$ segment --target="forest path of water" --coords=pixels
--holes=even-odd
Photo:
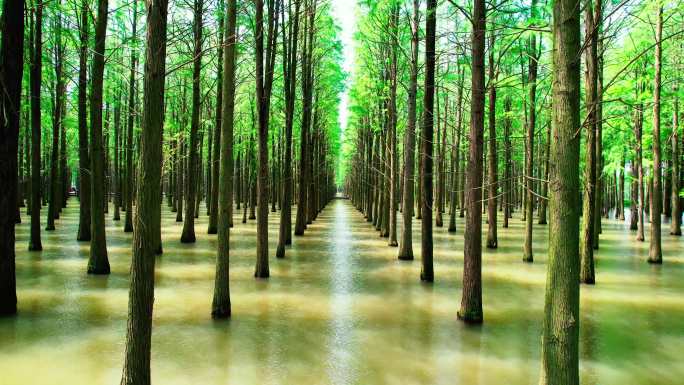
[[[396,253],[347,200],[334,199],[302,237],[296,237],[284,260],[271,259],[271,279],[253,279],[256,222],[241,223],[242,213],[236,211],[231,236],[231,288],[234,318],[227,322],[213,322],[209,316],[213,285],[216,237],[206,235],[207,218],[203,206],[196,224],[197,244],[187,245],[179,242],[182,225],[164,205],[162,228],[165,253],[157,261],[153,337],[152,374],[155,384],[536,384],[539,371],[539,343],[544,291],[547,227],[535,225],[535,264],[521,263],[523,223],[516,214],[509,229],[499,229],[499,250],[485,250],[483,269],[485,323],[482,327],[467,327],[455,319],[460,299],[463,221],[459,218],[457,234],[448,234],[445,228],[435,228],[435,284],[429,285],[419,283],[420,261],[404,262],[396,261]],[[53,232],[43,232],[43,253],[27,253],[28,220],[17,226],[17,271],[19,316],[0,321],[0,385],[29,384],[116,384],[120,375],[127,313],[131,234],[122,232],[122,223],[107,218],[107,233],[112,273],[108,278],[85,275],[89,244],[75,241],[78,218],[77,202],[72,199]],[[583,384],[679,384],[684,375],[681,353],[684,349],[684,241],[663,235],[664,266],[649,266],[645,261],[649,243],[636,242],[624,223],[610,220],[604,222],[601,247],[597,255],[597,286],[582,288],[581,367]],[[269,213],[269,238],[271,254],[275,252],[279,213]],[[420,256],[420,221],[414,221],[416,258]]]

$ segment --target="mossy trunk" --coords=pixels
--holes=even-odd
[[[580,139],[576,132],[580,129],[580,9],[574,0],[558,0],[553,5],[553,80],[552,95],[553,111],[551,154],[549,181],[549,239],[544,315],[543,320],[541,385],[579,385],[579,379],[579,251],[579,155]]]

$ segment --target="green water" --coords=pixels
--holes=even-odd
[[[157,260],[151,373],[156,384],[532,384],[538,383],[547,235],[546,226],[535,225],[534,264],[521,263],[523,224],[516,214],[509,229],[499,229],[499,250],[485,250],[483,265],[485,325],[478,327],[466,326],[455,319],[461,296],[463,221],[459,218],[457,234],[447,234],[446,227],[435,229],[435,284],[427,285],[419,283],[420,262],[397,262],[395,247],[390,249],[348,201],[333,200],[303,237],[297,237],[285,260],[271,259],[271,279],[254,280],[255,221],[243,225],[236,213],[231,246],[231,293],[234,317],[228,322],[215,322],[210,319],[216,237],[207,235],[204,205],[196,227],[198,242],[189,246],[179,242],[182,224],[174,222],[175,214],[163,207],[164,255]],[[17,228],[17,271],[19,316],[0,320],[0,385],[27,384],[118,384],[122,364],[126,319],[131,234],[122,233],[122,223],[107,218],[107,237],[112,274],[106,278],[85,275],[89,244],[75,242],[78,217],[77,202],[72,199],[53,232],[42,231],[44,252],[28,252],[28,217]],[[601,248],[597,255],[597,286],[581,288],[581,376],[583,384],[684,384],[684,240],[663,234],[664,266],[647,265],[648,243],[637,243],[625,223],[604,220]],[[270,213],[270,255],[275,253],[279,214]],[[415,252],[419,259],[419,222],[414,220]]]

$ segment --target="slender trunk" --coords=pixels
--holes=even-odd
[[[538,224],[544,225],[547,224],[547,215],[548,193],[548,186],[549,170],[550,156],[551,134],[551,127],[550,123],[547,129],[546,146],[544,153],[544,174],[543,181],[541,181],[541,185],[542,197],[539,204]]]
[[[3,112],[3,117],[0,121],[0,178],[5,186],[0,191],[0,316],[10,316],[17,313],[17,305],[15,260],[15,225],[17,208],[18,182],[17,170],[19,166],[18,161],[19,134],[21,106],[21,87],[23,75],[24,49],[24,18],[25,0],[3,2],[0,23],[3,29],[0,44],[0,82],[2,89],[0,96],[0,106]]]
[[[598,67],[597,42],[598,38],[597,31],[601,16],[601,0],[597,0],[595,4],[590,0],[585,6],[585,35],[589,41],[585,51],[585,79],[587,115],[585,127],[586,131],[585,183],[583,200],[581,254],[581,260],[580,279],[582,283],[593,284],[595,280],[594,273],[593,240],[595,236],[594,230],[597,199],[596,172],[597,168],[596,147],[598,92]]]
[[[655,71],[653,96],[654,100],[653,111],[653,159],[652,206],[652,215],[648,263],[662,264],[661,236],[662,193],[661,184],[661,157],[660,128],[661,78],[662,56],[662,7],[658,1],[656,36]]]
[[[532,246],[533,234],[533,214],[535,197],[533,193],[534,188],[533,177],[534,149],[534,135],[536,127],[536,92],[539,54],[538,52],[536,34],[532,34],[529,39],[528,51],[529,53],[528,84],[529,100],[529,111],[527,124],[526,145],[526,157],[524,181],[525,191],[524,213],[525,227],[525,237],[523,249],[523,261],[532,263],[534,259]],[[531,11],[534,19],[537,13],[536,4],[536,0],[533,0]]]
[[[489,53],[489,94],[488,117],[488,155],[487,159],[488,163],[488,190],[487,209],[488,219],[487,248],[497,248],[498,244],[497,229],[497,199],[498,181],[497,179],[498,167],[496,132],[496,81],[494,49],[496,34],[492,31],[490,34]]]
[[[451,199],[450,216],[448,232],[456,232],[456,209],[459,192],[459,181],[462,176],[459,171],[461,147],[463,108],[462,104],[463,98],[464,74],[465,67],[459,71],[459,83],[457,94],[457,125],[455,134],[456,138],[454,140],[455,144],[452,148],[452,170]]]
[[[256,88],[258,127],[258,151],[259,155],[257,177],[257,241],[255,277],[260,278],[267,278],[269,274],[268,251],[268,180],[269,176],[268,163],[268,136],[270,103],[275,59],[276,43],[278,24],[278,17],[280,1],[276,0],[267,0],[267,23],[266,48],[264,45],[263,0],[256,0],[256,46],[255,50],[256,62]]]
[[[197,193],[198,138],[199,125],[200,97],[200,83],[202,51],[202,22],[203,0],[194,0],[194,12],[193,33],[194,37],[193,70],[192,103],[188,166],[186,169],[186,196],[185,215],[182,233],[180,240],[183,243],[194,243],[196,239],[194,227]]]
[[[137,16],[138,0],[133,0],[133,15],[131,41],[131,56],[129,80],[128,101],[128,111],[126,149],[126,177],[127,181],[125,187],[125,200],[126,212],[125,217],[124,232],[133,232],[132,203],[134,192],[133,188],[134,184],[133,179],[133,132],[134,120],[136,112],[136,86],[137,48]]]
[[[133,256],[131,271],[124,368],[121,381],[121,385],[150,385],[150,367],[152,316],[154,297],[154,283],[155,255],[158,251],[161,231],[161,194],[162,136],[164,117],[164,88],[165,76],[167,0],[150,0],[146,2],[147,16],[147,40],[145,57],[142,131],[140,143],[140,163],[134,232],[133,237]]]
[[[41,99],[40,95],[42,79],[42,24],[43,4],[43,0],[36,0],[35,7],[35,17],[33,29],[31,56],[30,80],[32,140],[31,147],[32,162],[31,167],[32,172],[31,177],[31,227],[29,245],[28,249],[34,251],[42,250],[40,223],[41,197],[41,187],[42,183],[41,172]]]
[[[422,215],[421,228],[421,254],[422,264],[420,277],[422,281],[434,282],[433,257],[432,218],[433,199],[432,195],[433,183],[433,114],[435,86],[435,41],[436,19],[436,0],[427,0],[425,39],[425,81],[423,107],[423,122],[421,131],[422,163],[421,187],[422,191],[421,208]]]
[[[105,44],[108,8],[108,0],[98,0],[97,18],[95,25],[95,42],[93,54],[92,69],[91,94],[90,102],[91,110],[90,152],[91,156],[91,190],[92,194],[91,209],[91,229],[90,254],[87,270],[89,274],[110,274],[110,269],[107,252],[104,209],[105,196],[104,185],[104,167],[105,157],[102,128],[103,80],[105,61]]]
[[[212,318],[218,319],[231,317],[231,309],[229,283],[230,228],[230,216],[232,216],[233,184],[233,137],[235,88],[236,36],[237,31],[236,24],[237,0],[229,0],[226,17],[227,21],[226,47],[224,54],[223,68],[225,79],[223,86],[222,114],[221,121],[222,122],[220,143],[214,144],[221,147],[220,156],[220,177],[217,181],[219,185],[218,206],[218,238],[214,292],[212,304]]]
[[[408,94],[408,119],[405,133],[404,152],[405,156],[403,174],[404,182],[402,194],[403,212],[403,226],[399,241],[398,259],[403,260],[413,260],[413,244],[412,223],[414,199],[414,187],[415,183],[414,168],[415,161],[416,123],[417,81],[418,70],[419,38],[418,34],[419,26],[418,14],[419,12],[419,0],[413,0],[413,10],[411,22],[411,47],[410,78]]]
[[[679,236],[681,233],[681,212],[679,192],[681,184],[680,177],[680,158],[679,119],[679,106],[677,94],[677,83],[675,83],[674,88],[673,116],[672,131],[672,166],[670,200],[671,198],[671,221],[670,234]]]
[[[579,170],[579,152],[580,140],[577,132],[580,127],[580,8],[575,0],[559,0],[553,3],[553,71],[554,75],[552,92],[553,118],[549,184],[554,187],[549,190],[549,245],[542,344],[542,366],[540,384],[545,385],[561,384],[566,385],[579,385],[579,265],[579,205],[578,198],[580,193]]]
[[[461,306],[458,312],[458,318],[467,323],[483,323],[482,302],[481,260],[482,256],[482,216],[481,203],[483,175],[482,163],[483,158],[484,111],[485,93],[484,68],[486,21],[485,0],[475,0],[473,4],[473,30],[471,36],[471,43],[473,51],[471,93],[470,145],[468,161],[466,192],[466,203],[467,207],[465,232],[464,237],[464,253],[463,286]]]
[[[514,204],[513,183],[511,144],[511,124],[510,113],[512,101],[510,96],[508,94],[504,100],[504,171],[504,183],[505,191],[503,194],[503,228],[509,228],[509,220],[512,214],[512,209]]]
[[[284,20],[283,24],[283,36],[284,58],[283,66],[285,82],[285,142],[283,176],[282,180],[283,192],[281,207],[278,243],[276,253],[277,258],[285,258],[285,246],[292,244],[292,220],[291,215],[293,194],[292,189],[293,180],[292,173],[292,141],[296,92],[296,81],[297,55],[299,31],[299,13],[301,0],[294,0],[295,6],[293,14],[291,9],[293,0],[289,0],[288,4],[289,20],[288,38],[285,37]],[[283,19],[285,12],[283,8]]]
[[[61,33],[61,15],[57,15],[57,21],[54,30],[55,37],[54,56],[54,90],[53,105],[52,128],[52,149],[50,167],[50,197],[48,210],[46,230],[55,230],[55,219],[59,219],[59,212],[62,203],[60,194],[62,189],[59,168],[59,150],[60,152],[59,139],[60,133],[62,129],[62,111],[65,88],[63,77],[63,51]]]
[[[312,63],[314,28],[313,23],[315,19],[317,0],[310,0],[306,7],[305,15],[308,16],[304,30],[304,39],[302,53],[302,81],[301,79],[303,101],[302,102],[302,116],[300,134],[300,163],[299,168],[300,176],[296,218],[294,231],[295,235],[303,235],[306,227],[307,215],[307,188],[309,180],[308,157],[309,145],[308,141],[309,133],[308,133],[311,123],[313,91],[313,76]]]

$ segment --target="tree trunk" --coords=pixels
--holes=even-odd
[[[542,365],[540,385],[579,385],[579,269],[580,264],[579,257],[579,153],[580,139],[577,132],[580,127],[580,8],[574,0],[559,0],[553,3],[553,67],[554,77],[552,93],[553,117],[549,185],[554,187],[549,189],[549,246],[542,344]]]
[[[485,0],[475,0],[473,4],[473,28],[471,36],[472,56],[472,77],[471,88],[472,92],[471,105],[470,134],[469,132],[470,145],[468,161],[466,189],[466,203],[467,207],[464,245],[463,288],[461,306],[458,312],[458,318],[467,323],[483,323],[482,304],[481,260],[482,254],[482,216],[481,203],[483,175],[482,163],[483,159],[484,114],[485,94],[484,67],[486,21]]]
[[[514,185],[512,180],[513,176],[512,168],[511,139],[511,124],[510,113],[512,101],[510,96],[508,94],[504,100],[504,171],[504,185],[505,191],[503,195],[503,227],[508,229],[513,205],[515,204],[513,191]]]
[[[289,24],[287,38],[283,35],[284,60],[283,65],[285,84],[285,138],[284,161],[282,184],[283,193],[281,207],[278,243],[276,253],[277,258],[285,258],[285,246],[292,244],[292,220],[291,215],[293,194],[292,189],[293,180],[292,173],[292,132],[294,120],[294,115],[296,92],[296,78],[299,25],[300,18],[299,13],[301,0],[294,0],[295,7],[292,14],[292,0],[289,0],[288,5]],[[285,13],[283,8],[283,19]]]
[[[405,157],[404,162],[403,176],[404,180],[402,201],[403,205],[402,216],[403,214],[403,225],[399,241],[398,259],[403,260],[413,260],[413,246],[412,223],[414,199],[414,187],[415,183],[414,168],[415,163],[416,121],[417,83],[418,68],[419,40],[418,32],[419,28],[419,21],[418,17],[419,9],[419,0],[413,0],[413,7],[411,23],[411,44],[410,77],[408,95],[408,119],[405,133],[404,150]]]
[[[459,181],[462,176],[459,171],[460,159],[462,130],[463,110],[462,102],[463,98],[464,74],[465,67],[459,71],[458,80],[457,103],[456,107],[457,111],[457,124],[454,141],[455,143],[452,148],[452,172],[451,197],[450,217],[448,229],[448,232],[456,232],[456,210],[459,193]]]
[[[670,200],[671,198],[671,223],[670,234],[679,236],[681,233],[681,211],[679,193],[681,184],[680,177],[680,158],[679,119],[679,106],[677,94],[677,82],[674,86],[673,118],[672,129],[672,166]]]
[[[308,157],[309,145],[308,141],[309,133],[308,133],[311,123],[313,92],[313,73],[312,64],[314,29],[313,23],[315,19],[317,0],[310,0],[306,7],[305,13],[308,17],[304,29],[304,39],[302,53],[302,78],[301,82],[303,99],[302,104],[302,114],[300,134],[300,163],[299,168],[300,172],[296,219],[294,231],[295,235],[303,235],[306,228],[307,214],[307,196],[310,170],[308,168]]]
[[[256,90],[258,125],[258,152],[259,156],[257,176],[257,241],[255,277],[260,278],[267,278],[269,274],[268,251],[268,181],[269,177],[268,162],[268,135],[270,103],[275,60],[276,42],[278,26],[278,17],[280,1],[274,0],[267,0],[267,28],[266,45],[264,49],[263,0],[256,0],[256,16],[255,20],[256,28],[255,36],[256,40],[255,54],[256,58]]]
[[[62,117],[63,98],[65,93],[65,87],[63,77],[63,50],[61,34],[61,15],[56,15],[57,21],[54,28],[55,40],[53,49],[54,51],[54,88],[52,126],[52,141],[50,169],[50,197],[48,209],[46,231],[55,230],[55,219],[59,219],[59,211],[62,205],[61,194],[61,179],[59,150],[60,152],[59,139],[63,124]]]
[[[194,243],[196,239],[194,228],[194,223],[196,206],[197,192],[198,141],[200,98],[200,83],[202,51],[202,22],[203,0],[194,0],[194,13],[193,32],[194,38],[193,71],[192,103],[189,153],[189,159],[188,166],[186,170],[186,196],[185,215],[182,233],[180,240],[183,243]]]
[[[489,55],[489,94],[488,117],[488,155],[487,159],[488,163],[488,178],[487,221],[488,225],[487,242],[487,248],[497,248],[498,244],[497,229],[497,196],[498,192],[497,169],[498,163],[497,152],[496,129],[496,81],[494,49],[496,37],[494,31],[490,32]]]
[[[121,381],[121,385],[150,385],[150,363],[152,316],[154,297],[154,281],[155,255],[158,251],[161,228],[161,194],[162,136],[164,117],[164,89],[165,77],[167,0],[148,0],[146,4],[147,16],[147,39],[145,59],[142,132],[140,143],[140,165],[138,177],[138,188],[133,243],[133,258],[131,268],[128,315],[124,368]]]
[[[0,178],[5,186],[0,192],[0,316],[10,316],[16,314],[17,307],[15,261],[15,224],[17,207],[18,161],[18,152],[21,103],[21,87],[23,75],[24,33],[24,16],[25,0],[3,2],[0,23],[3,28],[0,44],[0,82],[2,89],[0,96],[0,106],[3,112],[3,119],[0,119]]]
[[[95,44],[93,54],[90,108],[91,106],[91,135],[90,139],[91,169],[92,174],[91,183],[92,198],[91,205],[91,229],[90,254],[87,270],[89,274],[110,274],[110,269],[107,252],[105,227],[104,204],[105,200],[104,181],[104,166],[105,158],[102,127],[103,85],[103,80],[105,61],[105,44],[108,8],[108,0],[98,0],[97,17],[95,27]]]
[[[423,122],[421,133],[422,160],[421,164],[422,170],[421,176],[422,180],[421,187],[422,191],[421,208],[422,215],[421,228],[421,254],[422,264],[420,277],[422,281],[434,282],[433,259],[432,214],[433,199],[432,195],[433,185],[433,123],[434,119],[433,114],[435,86],[435,41],[436,19],[436,0],[427,0],[425,36],[425,81],[423,105]]]
[[[226,45],[223,64],[225,80],[223,84],[223,99],[221,123],[222,122],[220,143],[214,144],[221,147],[220,156],[220,179],[217,179],[219,189],[218,202],[218,238],[214,292],[212,304],[212,318],[217,319],[230,317],[231,311],[229,284],[230,218],[232,214],[233,186],[233,140],[236,52],[236,26],[237,0],[229,0],[227,12],[227,36],[225,41]]]
[[[529,105],[529,114],[527,123],[526,144],[526,153],[524,183],[525,188],[524,203],[525,237],[523,249],[523,262],[533,262],[534,259],[532,246],[533,234],[533,214],[535,197],[533,193],[534,187],[533,171],[534,155],[534,135],[536,127],[536,92],[539,54],[538,52],[536,34],[532,34],[529,39],[528,51],[529,59],[528,77]],[[534,19],[537,15],[536,0],[533,0],[531,11]]]
[[[597,30],[601,19],[601,0],[594,1],[590,0],[585,6],[585,35],[589,41],[585,51],[585,64],[586,68],[585,79],[587,115],[585,127],[586,131],[585,181],[583,202],[581,252],[581,260],[580,279],[582,283],[593,284],[595,280],[594,275],[594,268],[593,245],[597,197],[596,173],[597,169],[596,145],[598,96],[598,56],[597,52],[598,34]]]
[[[32,49],[30,49],[31,58],[30,79],[31,111],[32,138],[31,145],[32,164],[31,165],[31,183],[32,187],[31,192],[31,227],[29,245],[28,249],[32,251],[37,251],[42,250],[40,223],[41,197],[41,188],[42,184],[41,171],[41,100],[40,91],[42,80],[42,24],[43,4],[42,0],[37,0],[35,4],[35,17],[32,36]]]
[[[128,109],[126,155],[126,173],[125,200],[126,212],[125,217],[124,232],[133,232],[132,203],[134,192],[133,188],[134,184],[133,177],[133,132],[134,120],[136,112],[136,84],[137,51],[137,15],[138,1],[133,0],[133,15],[131,41],[131,56],[129,82]]]
[[[661,184],[661,159],[660,126],[660,107],[662,54],[662,7],[658,2],[656,33],[655,72],[653,96],[654,100],[653,111],[653,157],[652,208],[652,214],[648,263],[662,264],[661,235],[662,193]]]

